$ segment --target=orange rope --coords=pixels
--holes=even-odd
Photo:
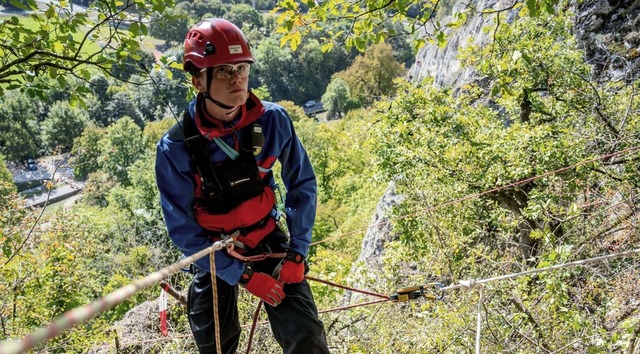
[[[220,330],[219,316],[218,307],[218,301],[217,282],[216,278],[215,257],[215,251],[209,254],[210,262],[210,272],[212,286],[213,306],[213,311],[215,327],[214,333],[217,353],[222,353],[221,347]]]

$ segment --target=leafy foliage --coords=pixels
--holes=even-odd
[[[303,42],[301,38],[320,32],[324,50],[329,50],[337,43],[344,44],[348,49],[355,48],[363,52],[369,45],[383,42],[387,39],[399,36],[414,36],[414,47],[416,51],[428,41],[444,48],[447,43],[445,28],[456,28],[465,23],[469,12],[476,11],[474,7],[470,5],[455,8],[452,1],[421,2],[409,0],[383,2],[371,0],[355,3],[342,0],[332,0],[319,2],[307,1],[303,3],[291,0],[281,0],[273,11],[278,14],[278,31],[284,34],[282,41],[294,50]],[[520,9],[520,15],[539,16],[543,14],[555,14],[558,0],[521,0],[513,3],[509,8],[501,10]],[[447,10],[453,10],[448,16],[444,16]]]
[[[13,181],[13,177],[6,165],[4,158],[0,154],[0,206],[6,202],[4,200],[11,197],[12,193],[16,193],[16,187]]]
[[[343,284],[352,282],[385,295],[408,285],[486,278],[638,247],[637,223],[638,167],[637,151],[601,159],[593,158],[638,146],[638,82],[593,82],[590,69],[572,38],[571,14],[556,9],[555,16],[547,16],[554,2],[515,2],[514,9],[534,16],[509,20],[496,13],[491,45],[468,48],[460,59],[479,74],[481,80],[458,89],[436,88],[429,79],[417,86],[390,75],[380,80],[366,68],[399,68],[388,45],[366,51],[346,77],[334,77],[324,104],[340,119],[321,124],[308,118],[294,103],[322,93],[295,80],[307,80],[321,87],[332,75],[317,75],[328,58],[349,57],[342,49],[334,56],[321,56],[316,40],[301,41],[296,52],[280,47],[281,42],[295,43],[300,26],[253,46],[260,58],[254,70],[264,96],[287,97],[286,107],[314,166],[320,191],[311,258],[311,275]],[[88,179],[78,204],[46,212],[26,207],[12,192],[0,202],[0,293],[7,294],[0,299],[0,340],[22,336],[68,309],[89,302],[181,257],[171,245],[163,224],[153,172],[155,142],[174,122],[156,93],[134,74],[129,87],[94,75],[84,100],[93,123],[101,112],[108,112],[74,141],[76,177]],[[483,352],[632,352],[638,337],[638,265],[631,259],[619,259],[488,284],[484,288],[481,343]],[[447,292],[444,301],[421,299],[403,303],[387,303],[321,315],[334,353],[466,352],[474,346],[478,294],[462,290]],[[451,3],[346,4],[331,2],[282,5],[294,9],[293,20],[343,18],[357,25],[349,35],[354,46],[392,34],[390,27],[380,26],[375,16],[420,18]],[[43,110],[42,101],[6,94],[3,103],[0,135],[3,149],[17,159],[21,150],[36,153],[42,146],[37,127],[67,99],[72,110],[72,95],[57,89]],[[54,353],[80,353],[99,343],[108,343],[105,330],[136,305],[155,299],[158,289],[147,289],[94,320],[36,349]],[[356,273],[361,241],[379,200],[391,181],[400,195],[390,216],[388,239],[382,257]],[[348,291],[312,282],[319,309],[333,308],[355,297]],[[186,78],[167,70],[156,79],[174,107],[180,107],[186,89],[172,83]],[[148,344],[157,352],[194,351],[190,339],[176,339],[169,344]],[[267,352],[278,350],[267,327],[259,327],[255,346]],[[184,310],[172,306],[170,321],[180,335],[189,331]],[[242,291],[240,305],[241,323],[249,323],[254,299]],[[204,1],[182,4],[187,11],[224,11]],[[346,21],[318,32],[340,41]],[[368,109],[355,109],[337,97],[368,99]],[[183,292],[190,277],[179,273],[170,279]],[[172,65],[165,57],[152,74]],[[26,142],[13,139],[13,133],[32,139]],[[358,80],[384,84],[358,86]],[[251,38],[263,38],[253,28]],[[447,42],[434,31],[435,41]],[[176,50],[170,56],[179,62]]]
[[[19,161],[27,158],[36,156],[40,145],[37,136],[37,123],[36,119],[39,108],[38,104],[34,104],[26,95],[17,92],[13,92],[3,97],[0,106],[0,148],[0,152],[6,157],[8,161]]]
[[[83,110],[79,108],[72,108],[66,101],[56,101],[50,109],[47,117],[42,124],[43,141],[46,149],[51,152],[55,151],[64,152],[70,152],[74,139],[82,134],[89,120],[88,114]]]
[[[141,37],[148,33],[148,27],[142,20],[156,13],[162,13],[173,6],[172,0],[136,1],[94,1],[86,11],[73,11],[73,5],[64,0],[47,3],[43,15],[39,15],[38,4],[33,0],[29,0],[24,3],[13,3],[26,11],[34,11],[29,23],[16,15],[3,20],[0,26],[1,49],[0,77],[1,91],[19,89],[27,93],[30,98],[39,97],[44,98],[47,88],[46,83],[38,78],[46,75],[58,82],[61,87],[67,86],[67,77],[76,77],[88,82],[97,70],[110,74],[114,64],[130,57],[135,60],[141,60],[139,54]],[[77,102],[79,98],[76,92],[71,92],[71,103]]]
[[[371,47],[365,51],[364,56],[358,56],[350,67],[344,71],[336,74],[335,77],[343,81],[349,89],[350,99],[362,105],[370,105],[372,102],[395,95],[395,85],[393,81],[404,72],[404,66],[396,61],[393,54],[391,46],[387,44],[378,44]]]

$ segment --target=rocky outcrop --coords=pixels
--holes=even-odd
[[[491,40],[491,34],[483,32],[483,28],[493,23],[494,16],[470,13],[467,22],[456,29],[445,30],[447,37],[447,44],[443,49],[434,44],[427,44],[419,50],[414,64],[409,71],[409,79],[413,82],[419,82],[427,77],[431,77],[437,87],[458,87],[466,83],[472,82],[477,79],[474,71],[469,68],[463,68],[457,57],[460,49],[470,44],[483,45]],[[477,10],[501,8],[505,8],[511,5],[511,1],[495,0],[482,0],[473,4]],[[454,12],[459,11],[468,6],[466,2],[459,2],[454,8]],[[508,21],[513,20],[515,14],[508,15]],[[432,25],[425,30],[429,33],[433,32]],[[444,18],[443,23],[451,20]]]
[[[380,262],[385,250],[385,245],[398,237],[393,235],[389,215],[391,209],[402,201],[402,197],[396,194],[395,189],[395,183],[391,182],[377,206],[369,224],[362,243],[361,251],[357,260],[352,267],[350,274],[352,279],[351,285],[357,288],[369,288],[368,283],[375,282],[379,275],[384,275]],[[347,292],[342,303],[353,303],[362,296],[358,293]]]
[[[579,3],[577,9],[575,36],[584,49],[587,62],[591,64],[593,70],[592,74],[599,82],[610,81],[623,81],[630,82],[640,78],[640,0],[613,1],[597,0]]]
[[[594,77],[602,81],[632,81],[640,78],[640,0],[628,0],[624,1],[590,0],[576,4],[575,31],[576,38],[585,51],[585,60],[592,65]],[[467,22],[459,28],[446,31],[448,42],[446,47],[440,48],[434,44],[428,44],[419,50],[415,62],[409,70],[409,79],[413,82],[419,82],[430,76],[437,87],[459,87],[464,84],[472,82],[478,79],[472,69],[463,68],[457,57],[459,50],[472,43],[482,45],[491,41],[490,34],[483,32],[482,28],[493,24],[494,16],[469,13]],[[498,0],[486,0],[473,4],[477,10],[505,8],[512,4]],[[459,10],[467,6],[465,2],[460,2],[453,8]],[[506,21],[512,21],[517,14],[512,11]],[[426,32],[431,32],[434,28],[428,28]]]

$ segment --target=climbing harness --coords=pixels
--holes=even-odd
[[[204,207],[212,214],[226,214],[244,201],[259,196],[272,179],[272,171],[261,169],[254,158],[262,150],[264,139],[261,126],[256,123],[248,125],[240,130],[241,142],[239,151],[237,151],[221,139],[216,137],[212,139],[229,158],[220,164],[212,164],[209,157],[208,145],[210,140],[200,134],[195,123],[186,109],[183,115],[182,126],[185,144],[200,178],[200,194],[195,203]],[[264,178],[260,178],[260,172],[267,172]]]

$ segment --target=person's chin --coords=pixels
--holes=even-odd
[[[241,90],[243,91],[238,91],[230,93],[229,97],[229,101],[233,103],[234,106],[241,105],[245,103],[247,99],[248,95],[247,91]]]

